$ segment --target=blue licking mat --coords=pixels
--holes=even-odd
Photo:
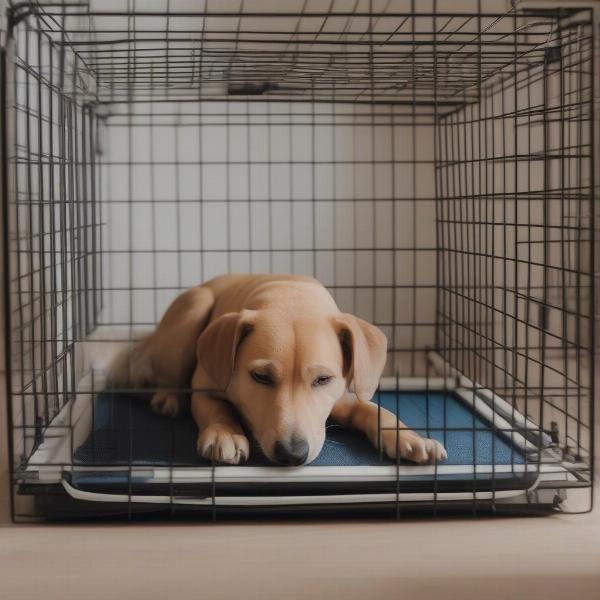
[[[89,436],[74,453],[75,463],[83,465],[164,464],[207,465],[211,464],[196,454],[197,429],[189,413],[173,419],[158,416],[151,410],[147,397],[118,395],[102,391],[94,401],[94,426]],[[501,465],[524,464],[524,457],[521,451],[451,392],[380,392],[373,400],[398,415],[402,421],[422,435],[434,438],[443,443],[449,455],[445,465]],[[381,456],[361,433],[330,425],[327,429],[327,439],[321,452],[312,465],[319,466],[361,466],[396,464],[393,460]],[[246,464],[253,466],[271,465],[261,452],[257,444],[252,443],[250,460]]]

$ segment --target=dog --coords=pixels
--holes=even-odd
[[[197,448],[200,455],[219,463],[240,464],[249,458],[250,446],[246,431],[251,433],[269,460],[280,465],[296,466],[312,462],[323,448],[327,419],[363,432],[377,449],[382,448],[390,459],[400,457],[416,463],[431,463],[447,458],[445,448],[435,440],[424,438],[408,428],[392,413],[371,402],[386,363],[388,341],[381,330],[356,316],[340,312],[333,298],[316,279],[301,276],[232,274],[215,278],[182,294],[173,301],[154,332],[120,355],[109,370],[109,385],[114,388],[132,386],[157,388],[150,403],[158,414],[174,417],[182,410],[186,398],[178,389],[191,387],[191,412],[199,430]]]

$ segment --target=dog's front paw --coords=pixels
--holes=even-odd
[[[179,398],[177,394],[172,392],[158,392],[153,395],[150,403],[152,408],[157,414],[174,418],[179,414],[181,406]]]
[[[245,462],[249,455],[249,441],[245,435],[232,432],[229,428],[221,425],[210,425],[203,430],[199,435],[197,443],[198,453],[205,458],[216,462],[230,464],[239,464]]]
[[[401,458],[420,464],[434,463],[448,458],[447,453],[443,446],[436,440],[422,437],[413,431],[401,430],[399,433],[394,430],[387,430],[382,432],[383,449],[390,458],[396,459],[398,455],[398,449]]]

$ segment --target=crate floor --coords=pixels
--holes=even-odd
[[[94,405],[94,425],[87,439],[73,454],[77,465],[165,465],[169,464],[207,466],[211,464],[196,454],[197,429],[189,413],[173,419],[158,416],[152,411],[146,397],[114,395],[109,392],[102,392],[96,397]],[[398,415],[403,422],[423,435],[434,438],[444,444],[448,453],[445,465],[524,465],[525,459],[521,450],[512,444],[507,437],[478,415],[457,396],[450,392],[380,392],[373,400]],[[327,429],[327,439],[321,452],[310,466],[367,466],[396,464],[393,460],[381,455],[362,434],[331,424]],[[262,454],[256,443],[252,443],[250,460],[245,464],[251,466],[273,466]]]

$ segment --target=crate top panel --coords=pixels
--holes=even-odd
[[[494,82],[535,65],[542,65],[564,34],[565,23],[571,28],[590,21],[589,9],[516,10],[504,0],[289,0],[92,0],[84,2],[16,3],[12,32],[17,41],[22,34],[41,36],[53,47],[73,57],[64,63],[71,65],[81,86],[100,102],[139,100],[230,99],[324,101],[452,107],[477,100]]]

